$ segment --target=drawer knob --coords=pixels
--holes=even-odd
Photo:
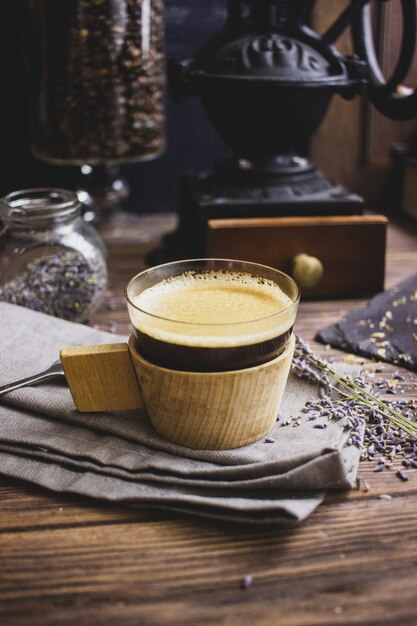
[[[292,271],[292,276],[301,287],[310,288],[318,284],[322,277],[324,270],[322,262],[316,257],[308,255],[304,253],[300,253],[293,258]]]

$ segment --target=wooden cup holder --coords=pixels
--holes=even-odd
[[[122,343],[93,346],[72,347],[61,350],[61,360],[75,405],[81,412],[110,411],[145,408],[155,429],[168,440],[194,449],[227,449],[243,446],[262,438],[274,425],[282,399],[294,351],[295,339],[292,335],[284,352],[273,360],[258,366],[241,370],[222,372],[191,372],[172,370],[157,366],[145,360],[137,350],[133,334],[128,344]]]

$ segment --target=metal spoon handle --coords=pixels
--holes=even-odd
[[[65,376],[61,363],[57,361],[49,368],[43,372],[28,377],[0,387],[0,396],[23,387],[28,386],[36,385],[56,377],[61,377]]]

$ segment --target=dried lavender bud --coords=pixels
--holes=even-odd
[[[247,575],[242,579],[240,587],[245,590],[247,589],[252,585],[253,581],[253,577],[251,575]]]
[[[409,476],[407,474],[400,470],[397,470],[396,475],[400,480],[404,482],[409,480]]]
[[[4,284],[0,289],[0,300],[25,307],[64,319],[72,321],[85,321],[91,312],[104,294],[107,282],[107,271],[104,262],[97,261],[93,264],[89,264],[84,257],[74,250],[69,250],[62,249],[53,254],[41,256],[28,264],[25,270]]]

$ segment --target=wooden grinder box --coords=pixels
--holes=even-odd
[[[386,231],[388,221],[386,217],[379,215],[342,215],[338,216],[300,217],[226,218],[207,220],[205,230],[205,252],[208,257],[234,258],[266,264],[291,274],[294,258],[301,253],[320,259],[324,272],[317,284],[312,287],[302,287],[303,298],[352,297],[363,296],[383,290],[384,283]]]

